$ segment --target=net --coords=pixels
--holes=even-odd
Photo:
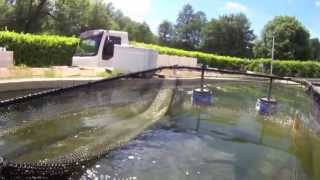
[[[247,143],[265,146],[283,151],[288,151],[301,159],[303,168],[308,169],[309,176],[318,177],[310,166],[310,162],[315,163],[318,158],[311,156],[318,153],[318,147],[310,148],[311,142],[317,141],[319,114],[319,96],[316,89],[310,83],[299,80],[262,75],[214,69],[205,69],[173,66],[161,68],[144,72],[140,72],[84,85],[63,89],[44,92],[2,102],[0,106],[0,176],[5,179],[65,179],[81,175],[86,168],[112,150],[125,145],[140,134],[153,125],[166,119],[170,119],[169,123],[181,128],[194,130],[220,137],[225,140]],[[266,96],[270,78],[274,79],[276,84],[273,90],[273,95],[281,104],[276,115],[265,116],[256,114],[255,103],[258,98]],[[196,88],[204,88],[212,92],[212,105],[204,106],[195,103],[192,94]],[[231,129],[225,125],[221,125],[222,121],[233,125]],[[277,142],[269,138],[270,134],[278,137]],[[204,81],[199,78],[205,70]],[[308,95],[303,91],[307,89]]]

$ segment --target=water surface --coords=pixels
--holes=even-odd
[[[319,156],[318,138],[310,134],[308,130],[312,123],[312,102],[301,87],[281,85],[276,85],[273,96],[280,102],[279,114],[269,117],[259,116],[254,109],[257,98],[265,96],[267,86],[262,84],[242,83],[231,82],[208,84],[209,88],[214,91],[214,105],[206,108],[199,108],[191,105],[191,90],[197,86],[188,86],[177,89],[174,101],[167,116],[158,124],[146,131],[123,147],[113,151],[91,167],[86,169],[82,179],[128,179],[157,180],[168,179],[172,180],[181,179],[198,179],[253,180],[257,179],[268,180],[297,180],[320,179],[317,171]],[[200,116],[200,129],[196,131],[196,125]]]

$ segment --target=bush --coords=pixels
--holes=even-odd
[[[77,38],[47,35],[39,35],[23,34],[12,32],[4,31],[0,31],[0,46],[5,47],[9,50],[15,51],[14,52],[15,65],[25,65],[35,67],[55,66],[62,65],[72,65],[72,57],[74,53],[77,44],[79,40]]]
[[[6,47],[9,50],[13,50],[15,55],[15,65],[25,65],[35,67],[57,66],[62,65],[72,65],[72,57],[79,40],[78,38],[47,35],[40,35],[22,34],[5,31],[0,31],[0,46]],[[142,47],[155,50],[162,54],[181,56],[192,57],[197,58],[200,63],[205,63],[211,67],[235,70],[244,71],[249,70],[259,72],[269,72],[269,69],[271,60],[265,59],[256,59],[252,60],[206,53],[195,51],[189,51],[178,49],[149,44],[132,42],[134,46]],[[293,61],[274,61],[273,66],[274,68],[273,73],[280,76],[301,77],[306,77],[313,78],[320,77],[320,63],[313,61]]]
[[[254,59],[252,60],[233,57],[216,55],[212,54],[194,51],[188,51],[172,48],[164,47],[156,45],[140,43],[132,42],[134,46],[147,48],[157,50],[160,54],[164,54],[180,56],[193,57],[198,59],[200,63],[204,63],[210,66],[210,67],[227,69],[243,71],[249,70],[252,71],[269,73],[271,60],[265,59]],[[274,66],[273,72],[275,75],[293,77],[306,77],[313,78],[320,77],[320,63],[313,61],[300,61],[292,60],[290,61],[273,61],[273,68]]]

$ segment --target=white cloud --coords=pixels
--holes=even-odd
[[[119,9],[124,13],[124,15],[128,16],[134,20],[139,21],[141,22],[146,20],[146,16],[151,12],[152,4],[152,0],[107,0],[105,1],[113,3],[114,6]]]
[[[316,0],[318,1],[315,1],[315,5],[318,7],[320,7],[320,0]]]
[[[230,2],[226,2],[223,9],[228,11],[235,12],[247,12],[248,10],[248,9],[245,5],[235,2],[228,1]]]

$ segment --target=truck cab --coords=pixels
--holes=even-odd
[[[97,68],[114,69],[121,73],[126,73],[142,71],[159,67],[164,66],[171,66],[175,65],[197,67],[197,59],[188,57],[173,56],[165,55],[160,55],[155,51],[150,49],[134,47],[129,45],[128,37],[128,33],[119,31],[103,30],[90,30],[80,34],[80,42],[77,48],[75,55],[73,56],[72,65],[77,67],[86,68]]]
[[[125,73],[130,72],[134,72],[154,68],[156,67],[156,62],[157,54],[155,51],[147,49],[137,48],[129,46],[128,36],[127,32],[116,31],[106,30],[90,30],[80,34],[80,42],[78,46],[75,54],[72,61],[72,66],[83,67],[94,67],[113,68]]]
[[[100,30],[92,30],[81,33],[80,38],[80,42],[76,50],[76,52],[73,58],[73,66],[86,67],[99,67],[104,65],[106,66],[111,65],[111,60],[114,55],[114,45],[128,45],[128,34],[125,32],[112,31]]]

